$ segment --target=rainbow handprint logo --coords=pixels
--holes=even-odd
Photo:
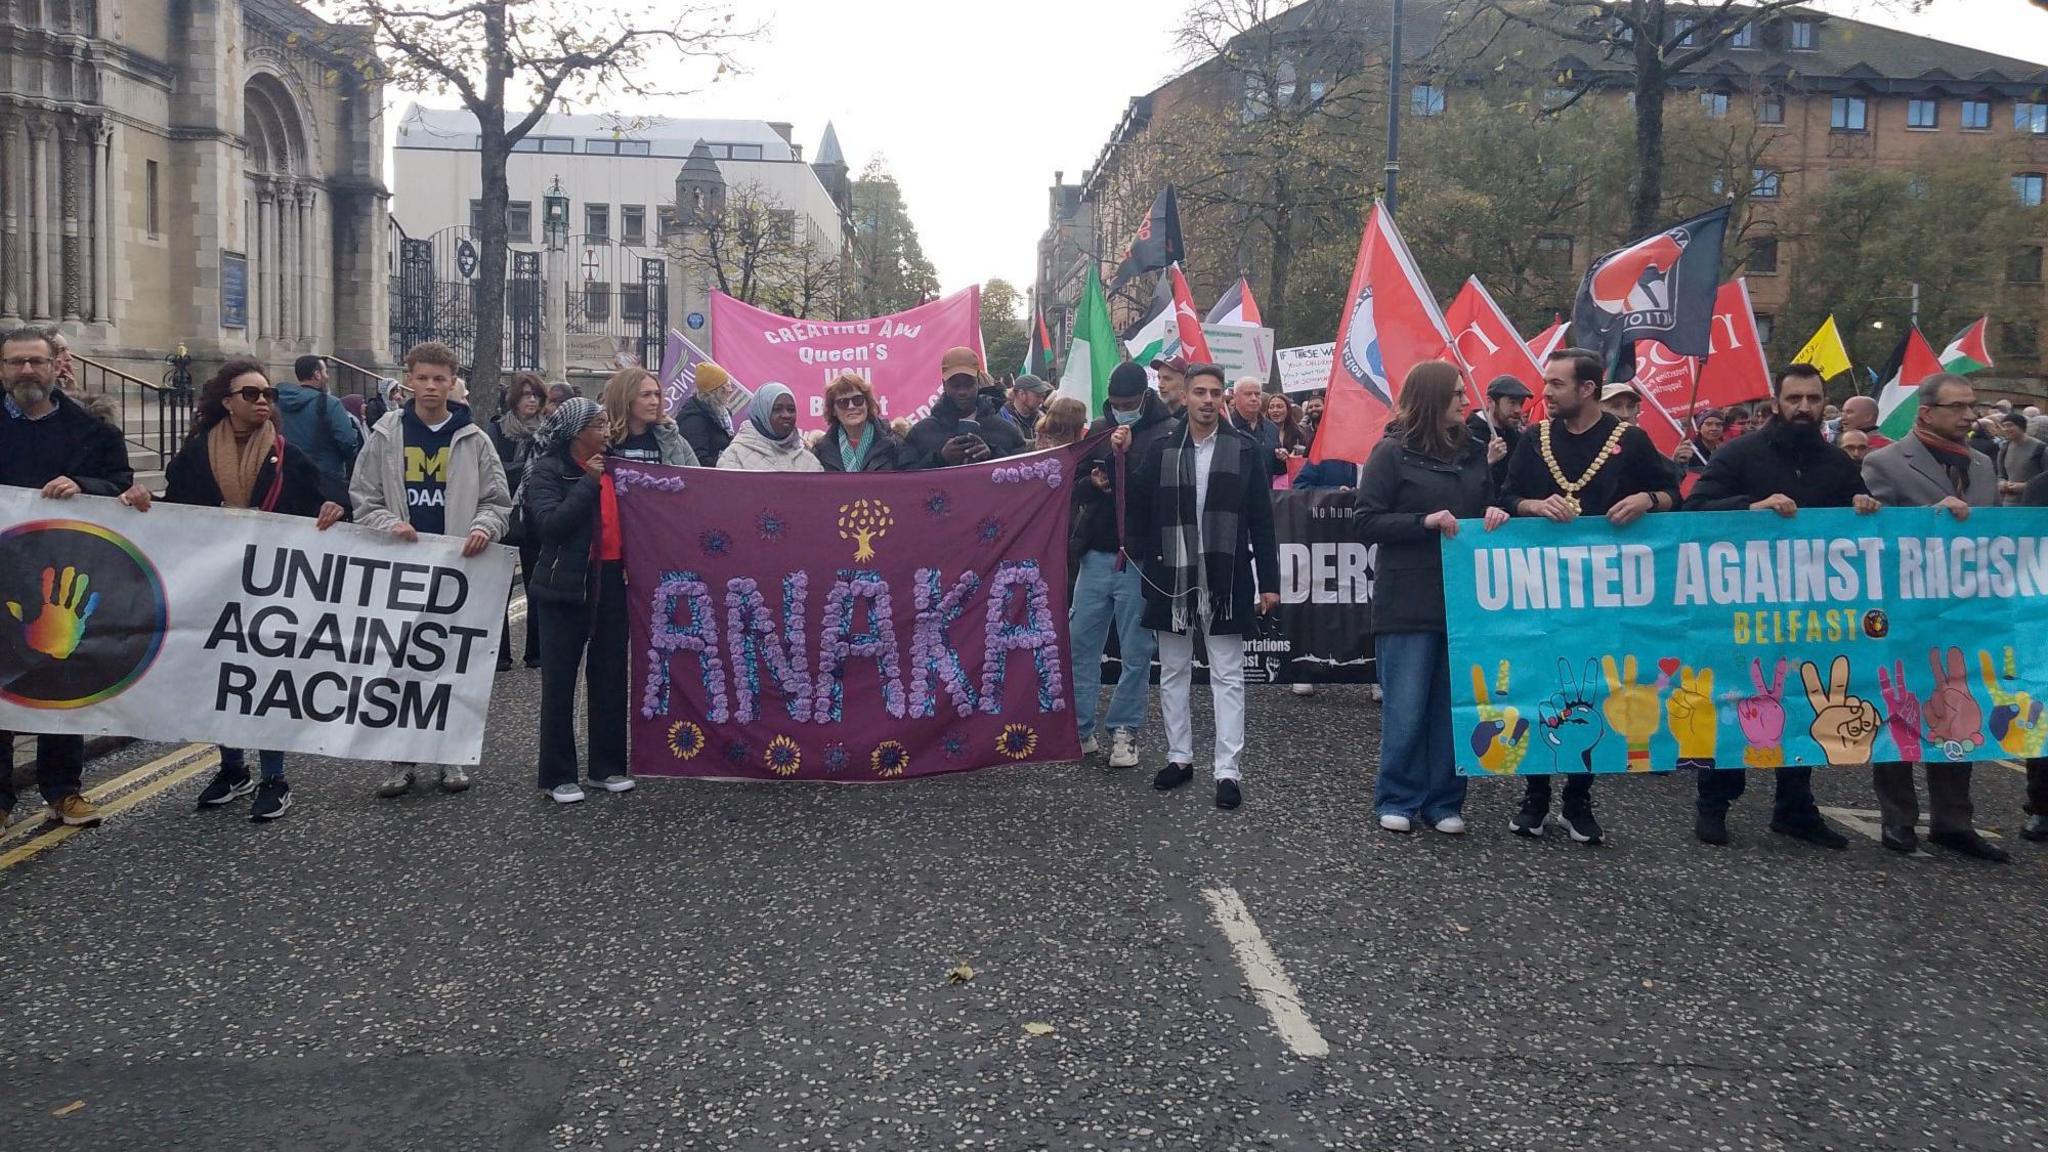
[[[46,567],[42,572],[40,609],[31,621],[25,618],[23,606],[18,600],[8,600],[5,607],[14,619],[25,624],[24,637],[29,648],[57,660],[66,660],[75,652],[84,638],[88,622],[99,606],[98,593],[88,594],[90,576],[67,565],[60,576],[54,567]]]

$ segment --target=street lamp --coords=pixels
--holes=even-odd
[[[545,239],[550,249],[559,251],[565,246],[568,233],[570,201],[562,186],[560,177],[556,174],[550,187],[543,196],[543,218]]]
[[[1903,300],[1909,301],[1909,325],[1917,328],[1920,308],[1920,285],[1916,282],[1912,282],[1909,287],[1909,293],[1905,295],[1882,296],[1870,298],[1870,302],[1898,301]],[[1886,325],[1881,317],[1872,321],[1872,328],[1881,332]]]

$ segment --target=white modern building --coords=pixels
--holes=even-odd
[[[654,364],[668,326],[688,328],[701,340],[711,277],[686,254],[689,222],[708,204],[722,205],[741,195],[770,208],[772,234],[799,238],[826,259],[839,258],[851,233],[851,177],[832,125],[826,124],[815,156],[807,160],[788,123],[753,120],[694,120],[608,115],[545,116],[516,146],[508,161],[510,276],[507,367],[538,367],[552,374],[602,374],[623,363]],[[433,335],[464,349],[465,320],[446,321],[463,310],[463,284],[473,273],[482,205],[477,122],[469,113],[412,105],[396,123],[392,215],[400,230],[393,311],[400,338]],[[543,219],[548,195],[567,198],[566,243],[549,253]],[[678,216],[678,195],[697,207]]]

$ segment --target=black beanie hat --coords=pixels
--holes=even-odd
[[[1108,383],[1107,394],[1111,397],[1125,399],[1142,395],[1149,386],[1146,370],[1135,362],[1127,361],[1114,367]]]

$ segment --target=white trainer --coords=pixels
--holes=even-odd
[[[1392,813],[1383,813],[1378,818],[1379,827],[1386,831],[1405,834],[1412,832],[1412,821],[1407,817]]]
[[[1128,768],[1137,766],[1140,758],[1133,734],[1129,730],[1117,729],[1112,731],[1111,749],[1108,762],[1111,768]]]
[[[1083,756],[1093,756],[1100,752],[1100,745],[1097,737],[1091,734],[1080,742],[1080,751]]]
[[[581,802],[586,798],[586,793],[575,783],[566,783],[553,787],[549,793],[551,799],[558,804],[571,804]]]
[[[1467,830],[1466,822],[1459,816],[1451,816],[1437,822],[1433,826],[1435,831],[1448,835],[1463,835]]]
[[[621,793],[631,791],[636,787],[636,779],[628,775],[621,774],[603,778],[590,778],[588,782],[590,786],[612,793]]]

